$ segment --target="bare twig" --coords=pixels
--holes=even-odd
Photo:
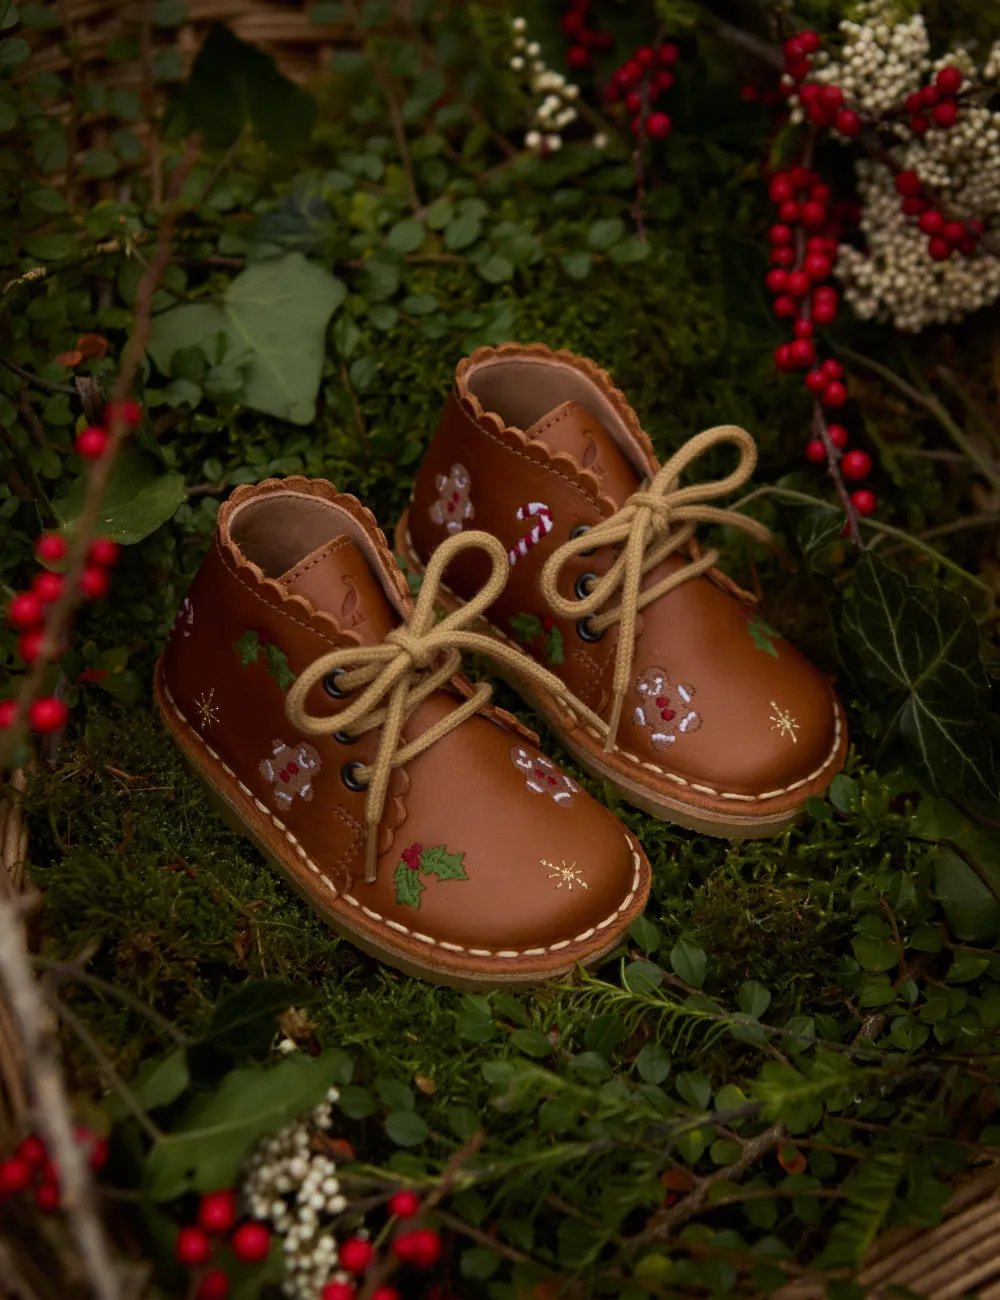
[[[109,438],[107,450],[91,469],[82,509],[76,521],[71,555],[62,593],[52,605],[44,629],[42,646],[16,697],[14,718],[3,734],[3,743],[0,747],[0,767],[6,762],[20,740],[29,706],[40,690],[48,666],[58,654],[74,612],[81,598],[79,580],[86,563],[87,552],[94,535],[102,496],[116,455],[128,431],[126,420],[117,414],[108,427]],[[150,327],[152,297],[170,257],[170,242],[179,207],[181,187],[197,156],[198,142],[192,137],[181,161],[172,173],[168,203],[162,216],[154,255],[138,286],[133,330],[124,351],[118,377],[112,393],[112,401],[118,405],[129,395],[144,354]]]
[[[354,415],[355,422],[362,444],[366,450],[370,450],[368,436],[361,410],[353,389],[349,381],[348,369],[345,363],[341,363],[339,370],[341,380],[350,398]]]
[[[858,514],[845,485],[839,464],[839,452],[831,440],[821,404],[818,397],[814,403],[813,420],[813,430],[823,443],[827,455],[828,473],[834,484],[846,515],[849,535],[858,549],[864,549],[864,543],[861,537]]]
[[[445,1211],[438,1210],[438,1216],[442,1224],[454,1232],[465,1236],[481,1245],[489,1248],[502,1257],[516,1263],[532,1263],[531,1257],[516,1249],[495,1239],[487,1233],[477,1229],[460,1218]]]
[[[33,386],[46,391],[63,393],[67,395],[75,395],[75,390],[72,386],[58,383],[40,378],[7,358],[0,355],[0,362],[26,382]]]
[[[156,119],[155,83],[153,65],[152,25],[155,0],[143,0],[140,45],[141,85],[143,108],[147,131],[147,147],[150,171],[150,205],[158,211],[163,202],[160,145]]]

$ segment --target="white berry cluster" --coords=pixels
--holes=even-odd
[[[863,319],[889,319],[900,330],[916,333],[929,325],[954,322],[1000,298],[1000,260],[982,253],[970,258],[958,255],[940,263],[929,258],[926,239],[913,220],[902,212],[892,173],[883,165],[869,160],[859,160],[857,167],[858,186],[864,200],[861,227],[867,242],[866,253],[847,245],[840,245],[836,271],[845,288],[845,295],[856,315]]]
[[[269,1222],[284,1247],[286,1274],[283,1292],[296,1300],[315,1300],[328,1281],[350,1281],[349,1273],[334,1270],[338,1260],[338,1244],[332,1221],[348,1207],[336,1176],[336,1164],[329,1156],[312,1150],[313,1138],[330,1130],[332,1123],[332,1105],[340,1098],[337,1088],[330,1088],[325,1101],[306,1119],[291,1123],[255,1148],[245,1169],[241,1191],[255,1219]]]
[[[541,48],[538,42],[528,40],[526,35],[527,23],[525,17],[517,16],[512,21],[514,52],[509,61],[510,68],[524,77],[529,91],[536,100],[524,142],[526,148],[533,152],[555,152],[563,146],[562,131],[579,117],[575,103],[579,98],[579,87],[557,71],[550,69],[541,57]],[[595,137],[595,144],[603,148],[602,142]]]
[[[857,10],[858,21],[844,20],[840,25],[843,43],[840,59],[834,63],[823,51],[817,57],[815,70],[810,79],[822,83],[833,83],[840,86],[851,106],[872,115],[879,115],[900,105],[908,94],[918,87],[931,68],[929,39],[923,16],[918,12],[907,20],[898,14],[899,5],[890,0],[873,0]]]
[[[1000,82],[1000,40],[995,42],[990,51],[982,71],[983,80],[987,82]]]
[[[915,172],[932,196],[951,214],[966,222],[977,218],[989,232],[1000,228],[1000,113],[963,102],[957,124],[945,130],[932,125],[922,134],[915,134],[901,108],[909,95],[926,85],[943,66],[956,67],[971,81],[1000,76],[1000,43],[992,49],[984,72],[979,75],[969,51],[957,47],[941,59],[932,60],[925,23],[919,12],[907,18],[893,0],[872,0],[857,11],[857,21],[842,21],[843,48],[837,60],[818,56],[811,80],[841,87],[847,103],[891,130],[899,142],[888,150],[898,168]],[[900,330],[916,332],[929,325],[956,322],[1000,297],[1000,260],[984,250],[935,262],[914,218],[903,215],[890,168],[862,158],[855,166],[862,207],[861,228],[868,242],[865,253],[842,244],[836,266],[848,302],[859,318],[889,320]]]

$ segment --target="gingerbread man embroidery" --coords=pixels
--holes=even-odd
[[[282,807],[287,808],[292,804],[296,795],[308,802],[312,801],[314,792],[313,777],[321,768],[320,754],[313,745],[305,742],[292,746],[279,739],[274,739],[272,757],[261,760],[259,770],[264,779],[273,785],[275,798]]]
[[[679,735],[691,734],[702,725],[702,717],[690,707],[695,688],[691,685],[677,684],[671,691],[668,677],[662,669],[650,668],[642,673],[636,684],[636,690],[640,697],[640,702],[633,712],[633,720],[636,724],[651,729],[650,739],[654,748],[663,749],[675,743]]]
[[[542,755],[532,756],[523,747],[515,746],[511,748],[511,758],[514,765],[526,774],[526,787],[534,793],[548,794],[558,806],[570,806],[574,794],[579,792],[580,787],[563,773],[548,759]]]
[[[436,479],[436,487],[440,495],[438,499],[430,508],[429,513],[433,522],[444,526],[447,533],[452,534],[462,531],[464,521],[474,518],[474,508],[469,498],[471,483],[470,472],[462,465],[457,463],[452,466],[448,475],[439,474]]]

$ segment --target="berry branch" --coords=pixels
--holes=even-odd
[[[170,260],[172,232],[180,210],[182,185],[198,155],[198,140],[192,138],[171,177],[168,199],[161,221],[155,251],[137,289],[134,324],[106,412],[107,428],[89,427],[77,436],[76,451],[93,462],[80,515],[77,519],[71,548],[58,534],[44,534],[35,546],[40,559],[51,562],[69,559],[65,575],[46,571],[37,575],[32,591],[14,597],[8,608],[8,618],[23,630],[21,653],[30,667],[17,696],[0,707],[0,727],[4,741],[0,746],[0,769],[10,763],[26,724],[42,734],[61,730],[69,714],[64,700],[40,694],[48,667],[61,656],[75,609],[84,600],[104,596],[110,583],[106,571],[117,559],[117,545],[95,535],[100,504],[116,455],[127,434],[140,422],[139,408],[128,398],[143,358],[150,328],[152,296]]]

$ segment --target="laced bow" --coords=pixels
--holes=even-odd
[[[402,730],[418,705],[459,673],[462,650],[488,654],[547,691],[564,696],[567,689],[558,678],[513,647],[468,629],[498,597],[506,584],[509,568],[506,549],[496,537],[481,531],[462,531],[445,540],[430,558],[410,621],[388,633],[381,644],[344,647],[319,656],[299,676],[286,695],[286,716],[298,731],[317,736],[330,734],[335,730],[357,736],[382,728],[374,762],[354,768],[354,780],[367,786],[365,880],[375,880],[379,828],[393,770],[411,761],[486,705],[493,688],[481,682],[465,700],[409,742],[402,743]],[[435,604],[444,571],[459,552],[473,549],[485,550],[491,561],[490,578],[474,597],[437,623]],[[310,691],[319,682],[335,673],[338,692],[351,693],[363,686],[360,696],[334,715],[311,715],[305,706]],[[603,731],[605,724],[588,710],[584,710],[592,724]]]
[[[758,455],[751,435],[738,426],[717,426],[693,437],[661,467],[653,479],[632,494],[618,511],[552,551],[542,570],[539,584],[550,609],[566,617],[587,619],[594,633],[600,633],[616,622],[621,622],[615,656],[610,717],[605,727],[605,751],[612,751],[633,666],[637,620],[641,610],[715,565],[720,552],[712,548],[647,588],[642,587],[643,578],[663,560],[690,545],[699,522],[737,526],[758,540],[768,542],[771,533],[765,526],[734,510],[704,504],[744,485],[751,475]],[[595,578],[585,595],[574,599],[559,594],[558,585],[564,566],[581,554],[606,545],[622,547],[607,573]],[[741,456],[737,468],[724,479],[680,487],[680,475],[694,461],[711,448],[727,442],[736,446]],[[597,613],[621,588],[619,605]]]

